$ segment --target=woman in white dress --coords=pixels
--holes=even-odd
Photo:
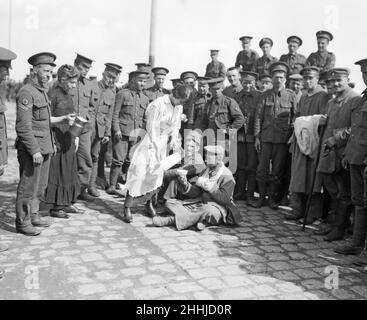
[[[147,121],[145,134],[142,140],[132,150],[131,164],[128,171],[126,184],[127,192],[122,217],[128,223],[132,222],[131,208],[142,203],[146,203],[148,213],[151,217],[155,216],[155,211],[152,199],[156,194],[162,184],[164,172],[168,167],[180,162],[183,154],[181,146],[181,139],[179,133],[181,126],[181,122],[184,117],[182,110],[182,104],[191,98],[192,88],[186,85],[180,85],[173,90],[172,94],[163,96],[153,101],[148,107],[146,111],[146,117]],[[174,154],[167,158],[172,149]]]

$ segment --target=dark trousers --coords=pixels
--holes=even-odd
[[[266,142],[261,144],[261,150],[259,158],[259,164],[257,170],[257,180],[262,183],[270,182],[276,185],[281,184],[286,170],[286,161],[288,153],[288,145],[284,143],[268,143]],[[272,169],[270,174],[270,161],[272,165]]]
[[[323,182],[325,187],[329,193],[333,202],[347,206],[351,205],[351,185],[350,172],[342,168],[336,172],[329,174],[323,174]]]
[[[303,217],[305,213],[307,202],[309,195],[305,193],[299,193],[293,192],[291,196],[291,206],[293,210],[295,216]],[[321,193],[313,193],[311,199],[310,207],[308,215],[310,217],[317,218],[321,218],[323,213],[323,198]]]
[[[351,196],[352,202],[355,206],[367,208],[367,181],[363,177],[363,173],[366,166],[364,165],[350,165],[351,188]]]
[[[109,142],[105,144],[101,144],[100,153],[99,152],[98,163],[98,177],[103,178],[101,179],[106,179],[105,176],[105,163],[107,163],[111,164],[112,162],[112,141],[110,140]]]
[[[42,165],[34,166],[33,161],[33,157],[27,152],[20,150],[18,153],[19,171],[20,179],[17,190],[16,205],[16,227],[20,228],[28,226],[31,224],[31,213],[38,213],[40,201],[42,201],[47,186],[50,162],[50,155],[45,155]]]
[[[88,188],[89,184],[92,168],[91,143],[92,131],[88,131],[83,133],[79,136],[79,144],[77,152],[78,175],[81,187],[82,188]]]
[[[128,163],[130,162],[129,152],[130,153],[132,147],[136,144],[137,140],[130,140],[128,136],[122,136],[122,139],[119,139],[115,138],[113,142],[113,158],[112,162],[115,167],[119,167],[123,166],[125,162]],[[128,168],[128,166],[127,165],[126,172]]]

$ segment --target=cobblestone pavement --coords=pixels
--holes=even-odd
[[[314,236],[308,228],[304,234],[299,226],[284,223],[284,210],[273,211],[267,208],[251,209],[240,203],[242,222],[240,227],[210,227],[201,232],[193,230],[177,231],[170,227],[156,228],[151,226],[151,220],[145,216],[143,206],[134,211],[134,222],[129,225],[120,220],[116,214],[122,209],[123,199],[103,193],[102,197],[93,204],[79,203],[78,207],[87,211],[82,215],[72,215],[69,220],[53,220],[52,226],[44,230],[40,236],[31,238],[14,233],[14,207],[18,170],[15,151],[11,146],[9,164],[6,173],[0,180],[0,241],[9,245],[10,249],[0,255],[0,264],[6,271],[5,279],[0,280],[0,299],[367,299],[367,274],[351,266],[351,258],[334,254],[332,249],[336,244],[323,242],[319,236]],[[8,128],[10,140],[14,139],[14,116],[11,109],[8,113]],[[338,289],[334,288],[337,279]],[[339,278],[333,278],[338,272]]]

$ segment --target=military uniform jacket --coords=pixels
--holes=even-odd
[[[145,91],[145,92],[149,99],[149,102],[151,102],[158,98],[163,96],[164,95],[169,94],[172,92],[169,90],[164,88],[160,88],[154,85],[154,86],[146,90]]]
[[[199,129],[203,131],[207,129],[207,125],[208,125],[206,117],[207,117],[206,106],[208,102],[211,98],[211,94],[209,92],[206,96],[198,94],[195,99],[194,102],[192,110],[192,114],[190,115],[189,122],[191,126],[192,124],[192,129]]]
[[[121,131],[122,135],[129,136],[133,130],[141,128],[145,129],[146,123],[146,110],[148,106],[149,102],[148,98],[143,92],[139,92],[131,89],[122,89],[117,93],[115,103],[113,115],[113,121],[112,123],[114,132]]]
[[[216,78],[221,77],[225,78],[226,73],[226,69],[224,64],[223,63],[218,61],[214,62],[213,61],[209,63],[206,68],[205,77]]]
[[[301,54],[295,53],[296,54],[292,54],[288,53],[281,56],[279,60],[288,64],[290,68],[290,74],[299,74],[302,69],[306,66],[306,57]]]
[[[236,58],[235,66],[238,67],[242,66],[242,71],[252,71],[255,63],[258,58],[259,60],[259,56],[257,52],[251,49],[248,51],[243,50],[239,52]]]
[[[296,107],[296,96],[294,92],[286,88],[282,88],[279,92],[276,92],[272,89],[268,90],[261,94],[256,112],[255,121],[255,128],[254,133],[262,142],[277,143],[286,143],[290,136],[291,130],[291,125]]]
[[[211,99],[208,103],[206,107],[207,113],[208,128],[215,129],[234,129],[238,130],[244,125],[245,121],[244,117],[236,101],[230,98],[223,95]]]
[[[243,114],[245,119],[245,123],[243,127],[238,131],[238,142],[246,142],[253,143],[255,140],[254,133],[254,129],[256,110],[258,106],[261,95],[261,91],[253,90],[250,92],[243,92],[239,106]]]
[[[231,85],[226,87],[223,91],[223,94],[228,97],[233,99],[239,104],[241,101],[243,90],[242,84],[241,84],[237,87],[235,87]]]
[[[111,137],[111,131],[112,119],[115,102],[115,98],[116,94],[114,89],[105,86],[105,84],[101,81],[98,82],[99,94],[99,98],[96,111],[96,125],[97,133],[99,138],[107,137]]]
[[[367,164],[367,96],[366,90],[361,98],[360,96],[350,99],[351,119],[351,131],[350,135],[345,151],[345,156],[349,163],[353,165],[358,165]]]
[[[0,166],[3,165],[7,164],[8,153],[7,140],[7,134],[6,119],[5,115],[6,107],[1,96],[0,97]]]
[[[46,93],[46,89],[40,87],[32,81],[21,88],[16,99],[16,123],[15,127],[17,135],[16,143],[15,145],[17,149],[27,151],[31,156],[38,152],[44,155],[51,154],[54,152],[54,142],[50,120],[51,115],[50,108],[50,102]]]
[[[319,68],[320,69],[320,73],[331,70],[335,67],[335,63],[336,59],[335,54],[330,52],[325,52],[321,53],[317,51],[318,52],[311,53],[306,62],[307,67],[308,66],[315,66]]]
[[[278,59],[277,58],[270,55],[270,56],[267,57],[263,56],[257,59],[253,67],[252,71],[257,73],[260,75],[266,74],[270,74],[269,69],[271,64],[278,61]]]
[[[80,78],[77,83],[77,86],[69,93],[72,97],[74,105],[74,111],[80,116],[90,121],[87,124],[82,132],[86,132],[92,129],[93,131],[96,117],[96,111],[98,103],[99,97],[99,91],[97,83],[88,79],[84,78]]]

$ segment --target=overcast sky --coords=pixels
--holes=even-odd
[[[303,39],[304,43],[299,52],[307,56],[316,49],[316,31],[323,29],[331,31],[335,36],[328,49],[336,54],[336,66],[341,67],[349,67],[352,71],[351,80],[357,83],[357,88],[360,92],[363,88],[359,67],[354,66],[354,61],[367,57],[366,27],[367,5],[363,0],[311,0],[303,1],[281,0],[277,1],[269,0],[256,1],[238,0],[157,0],[156,66],[166,66],[170,70],[169,79],[179,76],[182,71],[192,70],[203,76],[206,64],[210,61],[209,52],[211,48],[220,49],[220,59],[228,67],[234,65],[236,55],[241,48],[239,37],[243,35],[250,35],[254,37],[252,47],[260,53],[259,40],[263,37],[270,37],[274,40],[273,55],[277,57],[287,52],[286,38],[291,35],[298,35]],[[150,0],[33,0],[12,0],[13,23],[12,28],[11,49],[18,54],[18,58],[13,64],[12,77],[18,80],[24,77],[29,68],[27,60],[30,55],[43,51],[51,51],[57,55],[57,65],[74,62],[75,51],[96,60],[89,74],[100,76],[106,62],[114,62],[123,65],[122,83],[126,81],[128,72],[135,69],[134,62],[148,62],[150,15]],[[0,46],[8,47],[8,24],[9,0],[0,0]],[[171,87],[171,83],[167,81],[166,87]]]

